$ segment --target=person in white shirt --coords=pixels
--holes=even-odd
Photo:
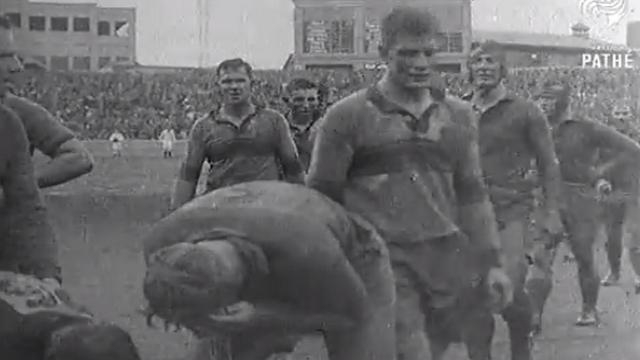
[[[112,151],[113,157],[120,157],[122,154],[123,145],[125,138],[123,134],[118,130],[117,129],[110,135],[109,140],[112,144]]]
[[[171,158],[173,154],[172,155],[173,146],[176,140],[175,131],[169,126],[163,130],[160,135],[159,138],[162,144],[163,156],[165,158]]]

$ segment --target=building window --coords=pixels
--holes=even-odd
[[[347,19],[345,20],[313,20],[304,22],[304,29],[303,38],[305,39],[304,46],[304,53],[319,53],[323,54],[332,53],[336,54],[341,53],[352,53],[355,51],[354,40],[354,19]]]
[[[54,70],[64,71],[69,69],[69,66],[68,57],[62,56],[53,56],[50,58],[51,64],[50,62],[50,67],[53,71]]]
[[[449,33],[448,36],[448,46],[449,52],[454,53],[461,53],[463,50],[463,40],[462,33]]]
[[[118,56],[117,58],[116,56],[116,61],[119,62],[129,62],[130,60],[130,58],[126,56]]]
[[[45,28],[46,20],[44,16],[29,16],[29,30],[34,31],[45,31]]]
[[[64,32],[68,31],[68,18],[66,17],[51,17],[51,21],[50,28],[53,31],[59,31]]]
[[[7,13],[6,15],[7,17],[10,21],[13,26],[17,28],[20,28],[22,24],[21,23],[21,14],[19,13]]]
[[[101,69],[109,65],[111,61],[111,58],[107,56],[105,57],[99,57],[98,62],[98,68]]]
[[[85,17],[74,17],[73,20],[73,30],[76,32],[86,32],[90,31],[90,22],[89,18]]]
[[[99,21],[97,25],[97,31],[99,36],[110,36],[111,34],[110,23],[107,21]]]
[[[439,37],[438,40],[439,44],[438,49],[440,52],[451,53],[458,53],[462,52],[463,48],[462,39],[462,33],[438,33]]]
[[[90,57],[73,57],[73,61],[72,67],[73,65],[73,70],[77,70],[86,71],[90,70],[91,65],[91,61]]]
[[[130,26],[128,22],[124,21],[119,21],[115,22],[115,35],[118,37],[129,37]]]

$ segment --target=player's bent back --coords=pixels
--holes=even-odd
[[[394,358],[393,318],[394,298],[393,280],[386,248],[382,240],[368,223],[345,210],[338,204],[316,191],[299,185],[272,181],[256,181],[216,190],[186,204],[158,223],[145,239],[145,257],[148,262],[152,255],[162,249],[180,243],[194,243],[231,237],[240,238],[260,248],[266,259],[268,271],[262,274],[255,273],[247,277],[244,289],[249,289],[238,295],[240,299],[251,303],[276,299],[305,312],[332,314],[349,319],[355,326],[355,330],[324,331],[331,359],[385,360]]]

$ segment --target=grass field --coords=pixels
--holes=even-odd
[[[97,164],[91,174],[73,182],[48,191],[49,208],[61,243],[60,249],[66,283],[77,298],[92,308],[99,317],[118,323],[131,331],[140,347],[145,360],[177,360],[183,358],[189,345],[189,335],[184,333],[172,334],[147,329],[136,311],[142,303],[140,286],[143,269],[139,239],[151,222],[161,217],[168,204],[168,196],[179,165],[179,158],[184,152],[184,144],[178,144],[173,159],[163,159],[159,143],[136,141],[128,143],[121,158],[112,158],[108,142],[87,142]],[[622,287],[602,289],[600,300],[603,324],[598,329],[572,327],[579,308],[575,264],[559,261],[567,251],[563,247],[555,267],[556,277],[553,291],[544,320],[543,337],[536,343],[535,360],[640,360],[640,300],[633,294],[630,271],[625,259],[625,277]],[[499,335],[495,341],[494,360],[508,360],[508,345],[505,341],[505,329],[500,321]],[[316,359],[319,352],[318,343],[303,345],[296,359]],[[448,359],[464,360],[462,348],[454,348]],[[606,270],[602,246],[599,246],[598,261],[602,274]]]

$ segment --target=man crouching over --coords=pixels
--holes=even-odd
[[[199,336],[225,336],[228,340],[228,356],[234,359],[265,359],[273,353],[291,351],[300,336],[319,331],[324,337],[331,360],[387,360],[395,358],[394,317],[394,284],[387,251],[382,240],[368,223],[347,212],[337,204],[315,191],[302,186],[280,182],[261,181],[240,184],[220,189],[192,201],[160,221],[151,230],[144,242],[147,271],[143,291],[148,301],[150,318],[156,315],[168,322],[186,327]]]

